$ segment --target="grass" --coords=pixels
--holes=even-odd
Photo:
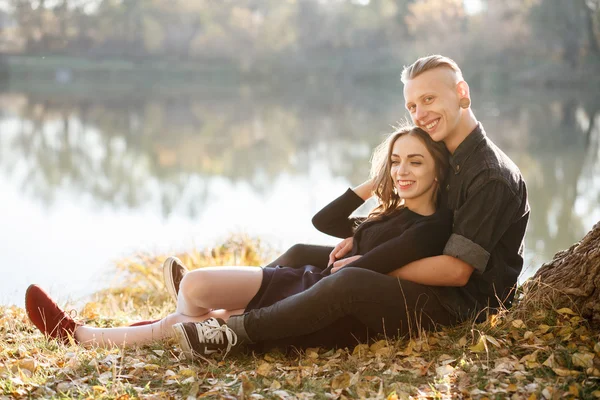
[[[518,303],[515,310],[506,311],[479,324],[469,323],[428,333],[421,332],[399,340],[385,340],[343,349],[279,349],[263,354],[249,352],[226,357],[191,362],[184,359],[174,341],[161,342],[146,346],[85,349],[73,343],[66,345],[45,338],[29,323],[23,309],[15,307],[0,307],[0,399],[27,398],[169,399],[176,398],[316,398],[384,398],[388,399],[429,398],[527,399],[600,398],[600,334],[589,329],[585,321],[570,309],[528,303],[525,310]],[[165,256],[137,255],[118,264],[122,277],[121,285],[99,293],[79,311],[79,316],[89,323],[101,326],[118,326],[142,319],[160,317],[172,309],[171,300],[164,291],[159,270]],[[271,248],[255,239],[232,237],[217,247],[180,255],[185,263],[194,268],[210,265],[259,265],[274,253]]]

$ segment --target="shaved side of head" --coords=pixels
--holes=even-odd
[[[416,77],[425,72],[433,69],[442,68],[448,71],[448,83],[454,87],[459,82],[464,80],[462,72],[454,60],[444,56],[438,55],[430,55],[419,59],[409,66],[405,66],[402,72],[401,81],[404,83]]]

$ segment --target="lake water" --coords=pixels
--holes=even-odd
[[[21,304],[28,283],[39,283],[60,300],[81,299],[112,282],[115,261],[140,251],[158,253],[182,251],[214,245],[232,233],[254,234],[281,251],[297,242],[333,244],[339,240],[318,233],[309,222],[313,214],[348,187],[360,183],[368,176],[370,151],[397,120],[405,116],[401,86],[395,81],[386,86],[356,86],[339,88],[333,84],[271,89],[262,87],[127,88],[98,85],[83,87],[13,83],[0,94],[0,244],[1,256],[0,304]],[[594,94],[504,89],[501,94],[480,90],[473,93],[473,108],[490,136],[517,163],[527,181],[532,212],[526,239],[526,261],[522,281],[560,250],[580,239],[600,218],[600,102]]]

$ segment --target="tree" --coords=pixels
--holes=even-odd
[[[590,54],[599,55],[599,44],[594,25],[597,25],[598,15],[600,6],[598,0],[579,0],[573,1],[551,0],[541,0],[538,5],[531,8],[531,19],[540,37],[545,42],[547,47],[572,67],[580,66],[582,59],[582,55]]]
[[[544,264],[526,284],[522,307],[526,307],[530,304],[545,304],[557,308],[568,307],[573,309],[589,321],[593,328],[600,328],[600,221],[592,229],[580,242],[576,243],[566,250],[557,253],[551,262]]]

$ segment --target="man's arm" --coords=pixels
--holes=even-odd
[[[474,269],[472,266],[457,258],[446,255],[442,255],[420,259],[412,262],[387,274],[388,275],[420,284],[434,286],[464,286],[468,281]]]

